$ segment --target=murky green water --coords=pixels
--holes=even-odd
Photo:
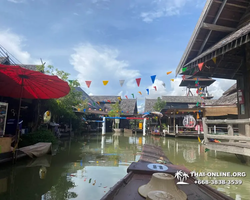
[[[115,136],[110,134],[104,137],[100,136],[78,139],[67,140],[63,141],[58,148],[58,152],[56,156],[48,156],[33,160],[29,160],[19,161],[14,167],[10,166],[0,167],[0,200],[74,200],[99,200],[115,183],[126,175],[126,170],[130,163],[139,159],[142,147],[144,143],[160,145],[172,163],[181,165],[185,165],[188,169],[203,172],[233,172],[237,171],[249,173],[247,177],[233,179],[241,179],[244,183],[241,185],[222,186],[224,185],[217,186],[217,189],[238,200],[243,199],[248,200],[250,193],[250,167],[240,163],[234,155],[227,154],[211,151],[205,152],[204,146],[200,145],[196,139],[182,139],[154,137],[128,136]],[[216,179],[224,179],[222,177]]]

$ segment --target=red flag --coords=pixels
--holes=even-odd
[[[88,88],[90,87],[92,81],[85,81]]]
[[[125,95],[126,99],[128,99],[127,95]]]
[[[110,100],[106,100],[110,103],[112,102]]]
[[[157,91],[156,85],[155,87],[154,85],[155,91]]]
[[[139,88],[140,84],[141,78],[137,78],[136,81]]]
[[[204,64],[204,61],[203,63],[199,63],[198,66],[200,71],[201,71]]]
[[[185,75],[184,76],[183,74],[182,79],[185,80]]]
[[[198,88],[196,92],[198,95]]]

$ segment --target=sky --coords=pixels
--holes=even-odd
[[[80,82],[82,89],[90,95],[119,95],[123,98],[133,98],[132,93],[138,100],[138,107],[141,112],[144,107],[144,98],[155,98],[165,95],[185,95],[186,89],[179,87],[182,77],[175,77],[175,70],[178,65],[200,15],[205,4],[205,0],[83,0],[58,0],[54,1],[48,0],[0,0],[0,44],[22,64],[41,64],[40,58],[47,64],[70,73],[70,79],[76,79]],[[235,81],[222,79],[217,79],[207,90],[218,99]],[[140,87],[136,83],[136,78],[141,78]],[[85,81],[92,81],[89,89],[86,85]],[[156,75],[156,79],[153,85],[151,75]],[[125,80],[123,86],[120,85],[119,80]],[[104,80],[109,81],[107,85],[102,85]],[[149,96],[145,90],[149,88]],[[157,92],[153,87],[156,86]],[[169,71],[173,72],[167,75]]]

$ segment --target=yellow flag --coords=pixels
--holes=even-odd
[[[138,93],[141,95],[143,94],[139,91]]]
[[[213,57],[212,59],[215,64],[216,64],[216,57]]]
[[[109,81],[103,81],[103,85],[107,85]]]
[[[174,81],[174,79],[169,79],[172,81]]]
[[[199,119],[199,114],[197,112],[197,119]]]
[[[198,135],[198,141],[201,143],[200,137]]]
[[[168,73],[167,71],[167,75],[171,74],[172,72],[173,71],[169,71]]]

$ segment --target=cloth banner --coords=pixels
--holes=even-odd
[[[109,81],[103,81],[103,85],[106,86],[107,85]]]
[[[168,73],[167,71],[167,75],[171,74],[172,72],[173,71],[169,71]]]
[[[85,81],[88,88],[90,87],[92,81]]]
[[[137,78],[136,81],[139,88],[140,84],[141,78]]]
[[[149,94],[149,89],[146,89],[148,96]]]
[[[152,75],[154,76],[151,76],[152,83],[154,84],[156,76],[157,75]]]
[[[119,80],[121,87],[122,87],[125,81],[126,80]]]

